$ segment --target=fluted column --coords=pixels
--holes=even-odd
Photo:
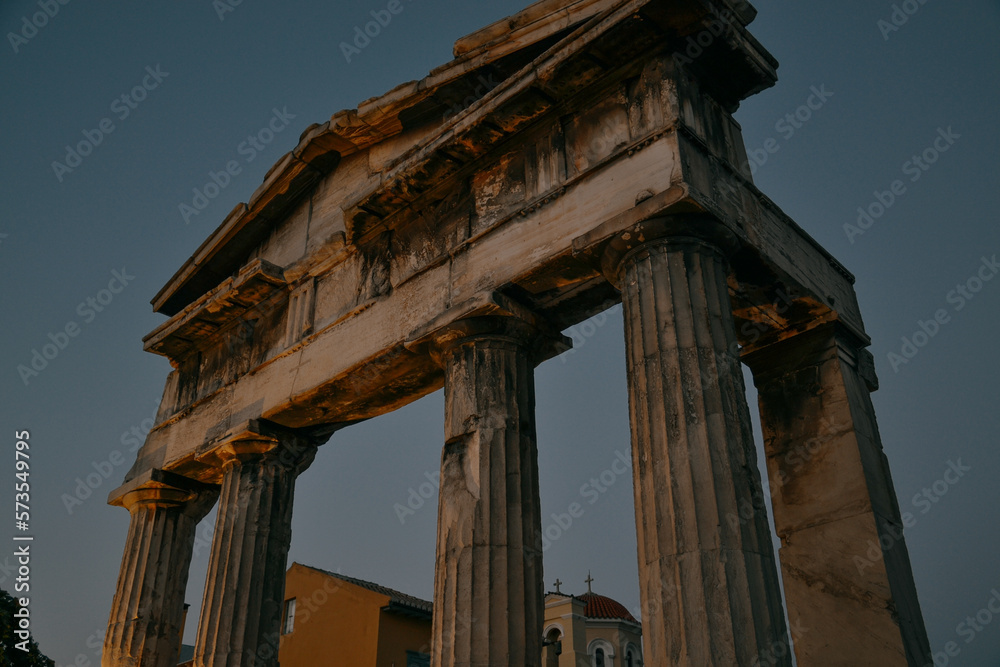
[[[296,476],[314,459],[315,445],[296,438],[247,433],[222,445],[212,453],[223,466],[223,480],[195,650],[195,666],[201,667],[277,667],[287,554],[290,545],[293,496]]]
[[[533,346],[534,330],[515,319],[481,318],[461,322],[449,330],[450,339],[439,344],[439,358],[445,370],[445,444],[442,456],[432,638],[432,667],[485,667],[499,665],[538,666],[542,654],[543,592],[541,532],[535,423],[534,368],[537,358]]]
[[[130,524],[117,586],[104,643],[102,667],[175,667],[181,644],[184,598],[197,525],[214,503],[218,489],[159,470],[153,470],[111,502],[129,509]]]
[[[903,524],[886,457],[883,452],[870,394],[877,386],[873,360],[861,341],[836,322],[758,345],[745,356],[757,386],[776,528],[782,540],[781,562],[786,600],[798,665],[869,664],[921,667],[931,664],[932,658],[903,533]]]
[[[605,255],[605,270],[621,290],[624,307],[627,366],[645,661],[648,665],[724,666],[762,664],[790,665],[789,650],[774,559],[744,387],[728,293],[726,254],[736,241],[707,217],[652,219],[612,242]]]

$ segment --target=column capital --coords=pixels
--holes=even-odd
[[[203,445],[195,455],[196,460],[201,464],[221,470],[234,465],[267,460],[300,472],[310,465],[315,456],[318,446],[329,438],[328,430],[316,432],[291,429],[260,418],[244,422],[229,430],[226,434]]]
[[[108,504],[123,507],[132,512],[141,507],[176,508],[187,508],[190,513],[204,516],[215,502],[218,494],[218,486],[204,483],[163,469],[149,469],[109,494]]]
[[[472,341],[487,339],[504,340],[521,346],[531,346],[541,333],[538,327],[527,321],[518,318],[495,315],[487,315],[464,318],[454,321],[438,330],[430,339],[431,347],[444,352]]]
[[[509,342],[529,349],[535,365],[571,348],[573,342],[557,330],[545,318],[502,293],[494,292],[483,303],[449,312],[423,329],[411,334],[405,345],[412,352],[429,354],[440,367],[445,365],[444,358],[449,351],[469,342],[491,339]]]
[[[631,255],[653,245],[701,244],[711,248],[728,258],[740,249],[740,243],[736,234],[714,217],[703,213],[689,213],[654,217],[642,221],[628,229],[619,233],[608,241],[601,258],[601,269],[608,281],[617,287],[620,283],[619,273],[622,263]]]

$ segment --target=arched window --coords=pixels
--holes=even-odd
[[[544,667],[558,667],[559,660],[562,650],[561,642],[562,638],[561,628],[557,627],[553,627],[545,634],[543,643],[544,649]]]
[[[615,657],[616,653],[615,648],[611,643],[604,639],[600,638],[595,638],[587,647],[586,654],[589,658],[588,663],[592,667],[616,667],[622,664],[620,659],[616,661]]]
[[[633,654],[630,649],[626,654],[626,667],[635,667]]]

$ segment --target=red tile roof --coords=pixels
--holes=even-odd
[[[633,623],[638,624],[638,622],[622,604],[610,598],[592,593],[587,593],[576,597],[586,603],[584,614],[589,618],[601,619],[624,620]]]

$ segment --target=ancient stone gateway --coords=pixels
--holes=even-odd
[[[146,349],[172,361],[157,420],[124,484],[109,500],[130,510],[131,523],[104,648],[104,666],[173,667],[196,523],[220,503],[197,638],[197,666],[274,665],[295,479],[321,444],[340,428],[393,410],[444,386],[446,405],[434,599],[434,666],[539,665],[543,591],[533,383],[534,365],[567,348],[560,331],[622,300],[624,310],[645,662],[648,666],[790,664],[786,626],[740,367],[748,363],[758,388],[788,617],[798,664],[924,665],[931,660],[895,498],[869,395],[877,381],[850,274],[753,186],[739,128],[731,115],[741,100],[774,84],[776,63],[745,29],[756,12],[742,0],[548,0],[458,41],[453,62],[305,131],[298,146],[275,165],[248,204],[238,206],[152,301],[169,319],[145,338]],[[881,540],[885,551],[861,568],[854,558]]]

